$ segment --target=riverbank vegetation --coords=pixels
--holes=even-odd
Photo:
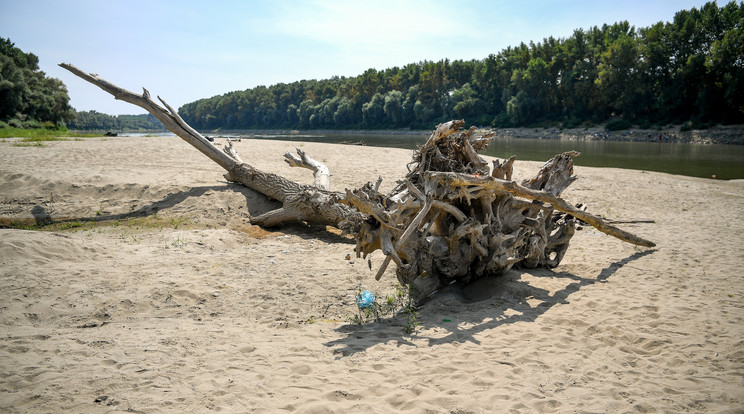
[[[0,129],[0,139],[11,138],[22,138],[24,142],[37,141],[46,141],[59,140],[65,138],[75,138],[98,137],[104,134],[97,132],[72,132],[66,128],[62,127],[58,128],[27,128],[5,127]]]
[[[700,8],[679,11],[671,22],[661,22],[641,29],[624,22],[575,30],[569,38],[548,38],[540,42],[509,47],[482,60],[425,61],[382,70],[369,69],[357,77],[335,77],[323,80],[308,80],[257,87],[200,100],[182,106],[178,111],[184,120],[199,130],[276,129],[296,129],[311,130],[430,129],[438,123],[460,117],[472,125],[502,128],[525,127],[575,128],[603,124],[607,130],[624,130],[632,127],[657,129],[675,123],[682,131],[704,129],[716,124],[744,124],[744,3],[731,2],[721,7],[711,1]],[[8,39],[0,38],[0,130],[21,136],[68,133],[66,129],[105,132],[163,130],[163,125],[149,114],[112,116],[95,111],[79,112],[70,107],[67,89],[60,79],[48,78],[39,68],[37,55],[21,51]]]
[[[744,4],[732,2],[721,7],[710,1],[702,7],[678,12],[672,22],[661,22],[645,28],[635,28],[627,22],[576,30],[566,39],[548,38],[541,42],[509,47],[482,60],[426,61],[380,70],[370,69],[356,77],[338,77],[322,80],[305,80],[237,91],[187,104],[178,109],[185,121],[199,129],[250,129],[257,128],[340,129],[429,128],[435,123],[454,118],[463,118],[475,125],[499,127],[528,126],[554,126],[571,127],[608,122],[616,130],[636,125],[642,128],[673,123],[698,129],[717,123],[744,123]]]
[[[165,126],[151,114],[127,115],[119,115],[113,116],[92,110],[90,111],[76,112],[76,118],[67,124],[68,128],[75,130],[130,131],[141,131],[166,130]]]
[[[8,39],[0,38],[0,128],[12,127],[17,128],[52,128],[63,125],[74,118],[74,111],[70,106],[66,86],[58,79],[46,77],[45,73],[39,69],[39,57],[31,53],[26,53],[18,48]]]
[[[69,104],[69,97],[65,84],[58,79],[47,77],[45,73],[39,69],[39,57],[32,53],[27,53],[16,47],[10,39],[0,38],[0,137],[14,136],[27,138],[57,136],[68,133],[68,129],[79,130],[96,130],[100,131],[123,130],[135,131],[142,130],[166,130],[159,121],[149,114],[112,116],[94,111],[77,112]]]

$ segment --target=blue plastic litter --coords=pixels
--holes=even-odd
[[[360,309],[364,309],[369,308],[373,306],[375,301],[375,297],[373,293],[368,290],[364,290],[362,293],[356,296],[356,300],[357,304]]]

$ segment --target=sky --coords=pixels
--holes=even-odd
[[[371,68],[379,70],[424,61],[483,59],[510,46],[541,41],[547,37],[566,38],[579,28],[585,29],[626,20],[637,28],[672,20],[677,11],[702,6],[706,1],[680,0],[491,0],[473,1],[343,0],[269,1],[241,0],[176,1],[166,0],[0,0],[0,37],[9,38],[21,51],[35,53],[40,58],[40,67],[48,76],[61,79],[68,88],[71,106],[79,111],[94,110],[112,115],[145,113],[142,109],[120,101],[58,66],[62,62],[72,64],[133,92],[141,92],[143,87],[175,108],[196,100],[263,85],[292,82],[304,79],[326,79],[335,76],[356,76]]]

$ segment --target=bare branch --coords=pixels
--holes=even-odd
[[[299,156],[298,157],[288,151],[284,156],[286,162],[293,167],[300,167],[309,169],[313,171],[314,181],[315,186],[329,192],[331,188],[330,179],[330,171],[326,165],[310,157],[303,151],[298,148],[295,148]]]
[[[187,125],[174,110],[161,100],[168,109],[162,107],[150,99],[149,91],[143,89],[143,94],[139,95],[117,86],[93,74],[89,74],[70,64],[62,63],[58,65],[111,94],[118,100],[122,100],[145,109],[163,123],[165,127],[186,141],[208,157],[228,171],[236,167],[236,160],[221,151],[200,134]]]
[[[573,151],[560,154],[546,162],[535,177],[520,184],[512,180],[514,156],[503,163],[494,162],[493,171],[478,154],[490,141],[491,133],[475,137],[476,128],[460,131],[465,121],[455,120],[438,125],[425,144],[415,153],[405,178],[387,196],[379,193],[381,178],[360,188],[340,193],[330,191],[330,173],[327,167],[298,149],[297,154],[285,153],[285,160],[290,166],[308,168],[314,172],[315,186],[303,185],[280,176],[258,170],[242,160],[229,141],[222,152],[191,127],[161,98],[162,107],[151,100],[148,90],[137,95],[68,64],[59,65],[120,99],[146,109],[170,130],[227,170],[226,178],[244,185],[282,203],[282,207],[250,219],[253,224],[273,226],[297,220],[334,226],[355,236],[357,257],[381,249],[386,256],[375,277],[379,280],[392,260],[397,266],[396,274],[400,283],[414,285],[427,295],[454,278],[465,282],[478,278],[504,273],[517,263],[526,267],[555,267],[560,263],[575,232],[577,218],[609,235],[636,245],[654,247],[654,243],[617,228],[603,220],[569,204],[559,196],[576,178],[573,174],[573,157],[580,155]]]
[[[574,207],[562,199],[549,192],[530,189],[514,182],[502,180],[491,177],[476,177],[463,174],[433,172],[426,175],[431,179],[436,180],[448,186],[478,186],[497,191],[504,191],[516,196],[550,204],[557,210],[586,222],[602,232],[629,243],[646,247],[655,247],[655,243],[644,239],[622,230],[609,224],[598,217]]]

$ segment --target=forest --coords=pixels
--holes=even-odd
[[[0,128],[8,127],[17,128],[39,128],[87,130],[164,130],[165,128],[156,118],[148,114],[114,116],[93,111],[77,112],[69,104],[70,99],[65,84],[58,79],[47,77],[45,73],[39,69],[39,57],[32,53],[27,53],[16,47],[10,39],[0,38]]]
[[[357,77],[335,77],[323,80],[304,80],[236,91],[182,105],[178,112],[186,122],[201,130],[275,128],[320,129],[430,129],[434,124],[455,118],[462,118],[472,125],[500,127],[523,126],[553,126],[570,127],[607,122],[620,128],[636,125],[642,128],[660,125],[685,123],[687,127],[701,128],[718,123],[727,124],[744,123],[744,4],[732,2],[720,7],[713,1],[701,7],[677,12],[672,22],[660,22],[648,27],[636,28],[625,21],[586,30],[576,29],[570,37],[558,39],[550,37],[540,42],[509,47],[482,60],[425,61],[382,70],[369,69]]]
[[[624,129],[633,125],[643,128],[682,123],[682,128],[699,129],[715,124],[743,124],[744,116],[744,3],[731,2],[720,7],[714,2],[676,13],[672,22],[659,22],[649,27],[635,28],[626,21],[576,30],[567,39],[550,37],[540,42],[508,47],[481,60],[425,61],[382,70],[370,69],[355,77],[337,77],[321,80],[302,80],[236,91],[182,105],[178,112],[186,122],[200,130],[231,129],[427,129],[451,119],[465,119],[469,125],[500,127],[526,126],[575,127],[605,123],[608,129]],[[59,79],[49,78],[39,68],[39,57],[16,48],[10,39],[0,38],[0,127],[33,128],[69,128],[83,130],[143,130],[164,128],[157,120],[147,115],[107,115],[95,111],[77,112],[69,105],[67,88]]]
[[[86,111],[76,112],[76,118],[67,124],[67,127],[74,130],[88,130],[117,131],[162,130],[166,129],[160,121],[150,114],[126,115],[109,115],[92,110]]]
[[[76,117],[74,111],[69,104],[69,98],[66,87],[59,79],[47,77],[44,72],[39,69],[39,57],[32,53],[26,53],[19,49],[8,39],[0,38],[0,126],[5,127],[25,128],[54,127],[62,125]]]

